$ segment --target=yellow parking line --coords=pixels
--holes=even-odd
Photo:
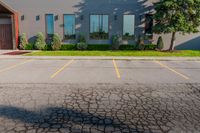
[[[164,64],[159,61],[156,61],[154,62],[165,68],[173,72],[187,80],[191,79],[190,78],[178,72],[172,68],[171,68],[168,66]]]
[[[120,73],[115,60],[113,58],[113,64],[118,78],[120,79],[121,78]]]
[[[30,60],[26,60],[22,62],[11,66],[0,70],[0,73],[10,70],[24,64],[28,62],[34,61],[31,59]]]
[[[70,61],[66,63],[63,67],[56,71],[51,77],[51,79],[55,77],[67,67],[71,64],[73,64],[71,63],[75,60],[70,60]]]

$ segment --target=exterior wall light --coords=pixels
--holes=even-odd
[[[118,18],[118,16],[116,15],[114,15],[114,20],[117,20]]]
[[[21,17],[21,21],[24,21],[25,20],[25,16],[23,14]]]
[[[84,16],[82,14],[80,17],[80,20],[84,20]]]
[[[59,17],[57,14],[55,17],[55,21],[56,21],[60,18]]]
[[[40,15],[37,15],[36,17],[36,21],[39,21],[40,19]]]

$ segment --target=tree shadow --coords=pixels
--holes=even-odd
[[[93,126],[98,127],[102,127],[103,130],[106,126],[108,128],[110,127],[120,129],[118,130],[123,131],[125,130],[129,132],[136,132],[140,130],[140,131],[143,129],[135,129],[131,128],[131,125],[128,125],[118,119],[115,119],[111,117],[103,116],[95,114],[77,111],[78,110],[69,109],[61,107],[46,108],[42,110],[37,112],[31,111],[21,108],[9,106],[0,106],[0,117],[8,118],[8,119],[21,121],[22,122],[26,124],[30,124],[35,126],[33,127],[37,127],[45,129],[54,129],[67,128],[71,130],[70,124],[81,125]],[[88,133],[85,130],[84,133]]]
[[[82,0],[82,1],[75,5],[73,6],[76,10],[75,15],[76,13],[76,31],[77,35],[82,34],[86,35],[85,36],[87,41],[92,44],[98,43],[110,43],[110,40],[112,36],[117,34],[118,35],[122,36],[123,34],[123,15],[126,14],[131,14],[135,15],[135,35],[139,35],[144,34],[144,25],[145,14],[148,13],[152,12],[153,8],[153,3],[147,0]],[[90,15],[93,14],[104,14],[109,15],[109,36],[109,40],[93,40],[89,38],[90,24]]]
[[[178,45],[179,46],[175,46],[175,49],[178,50],[200,50],[200,46],[199,41],[200,43],[200,37],[197,37],[188,41]]]

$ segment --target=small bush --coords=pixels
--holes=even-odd
[[[77,45],[77,49],[80,50],[87,50],[88,45],[84,42],[79,42]]]
[[[111,45],[109,44],[92,44],[88,45],[88,48],[86,49],[91,50],[99,50],[100,51],[109,50]]]
[[[77,46],[77,49],[80,50],[86,50],[88,46],[86,42],[85,36],[81,34],[82,35],[79,35]]]
[[[43,50],[44,49],[46,45],[45,38],[43,34],[44,33],[39,32],[36,37],[35,45],[35,49],[39,50]]]
[[[24,50],[33,50],[34,49],[34,45],[30,43],[28,45],[27,43],[24,47]]]
[[[139,50],[144,50],[145,46],[144,42],[144,38],[140,35],[139,37],[138,35],[138,39],[136,45],[136,49]]]
[[[164,45],[162,37],[160,36],[158,39],[157,44],[157,48],[158,50],[162,50],[164,47]]]
[[[136,50],[136,46],[134,45],[120,45],[119,48],[119,50]]]
[[[111,39],[112,43],[111,48],[113,50],[118,50],[121,42],[120,37],[118,35],[114,35],[113,37],[112,35],[112,41]]]
[[[76,50],[76,45],[74,44],[64,44],[60,46],[62,47],[59,49],[64,51],[65,50]]]
[[[61,46],[61,40],[59,35],[58,34],[54,34],[52,40],[51,44],[52,50],[60,50]]]
[[[23,50],[24,48],[25,50],[25,47],[28,43],[27,38],[25,33],[23,33],[19,38],[19,49]]]

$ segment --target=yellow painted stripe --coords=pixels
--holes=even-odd
[[[64,65],[64,66],[54,73],[51,77],[51,79],[55,77],[67,67],[71,64],[73,64],[71,63],[75,60],[71,60]]]
[[[120,73],[115,60],[113,58],[113,64],[117,75],[118,76],[116,77],[120,79],[121,78]]]
[[[11,66],[0,70],[0,73],[13,69],[19,66],[29,62],[33,61],[31,58],[30,60],[26,60],[22,62]]]
[[[183,78],[187,80],[191,79],[190,78],[184,75],[177,71],[172,68],[171,68],[168,66],[164,64],[159,61],[156,61],[154,62],[165,68],[175,73]]]

